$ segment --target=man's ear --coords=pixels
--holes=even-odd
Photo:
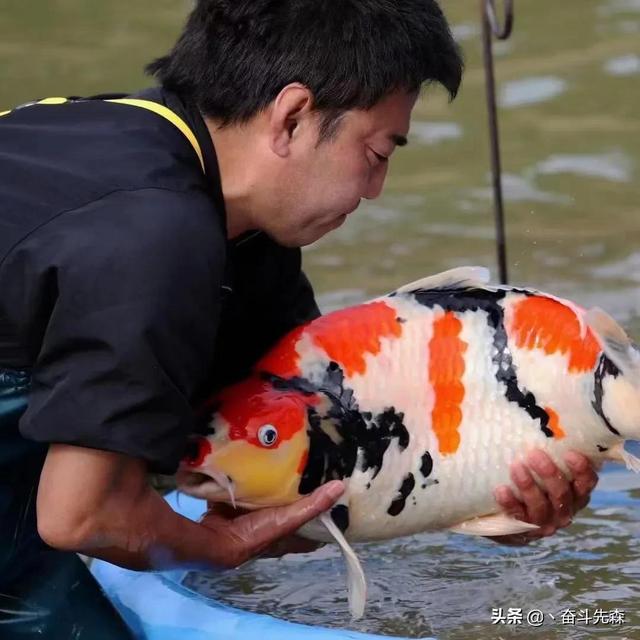
[[[307,87],[299,83],[291,83],[283,88],[273,102],[269,118],[269,138],[271,150],[279,156],[284,158],[289,155],[291,142],[301,121],[310,114],[313,108],[313,95]]]

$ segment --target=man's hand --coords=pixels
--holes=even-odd
[[[193,522],[174,512],[162,497],[149,486],[145,462],[121,454],[65,445],[51,445],[41,476],[37,499],[38,530],[42,539],[52,547],[100,558],[130,569],[157,570],[188,566],[236,567],[250,558],[273,550],[272,544],[285,545],[287,537],[304,524],[330,508],[345,489],[342,481],[332,481],[320,487],[312,494],[291,505],[258,511],[229,518],[218,510],[205,514],[200,523]],[[310,544],[298,538],[298,549],[309,550]]]
[[[237,567],[253,557],[278,557],[287,553],[301,553],[313,551],[322,545],[293,534],[298,528],[331,507],[344,490],[342,481],[332,481],[320,487],[313,493],[292,504],[280,507],[266,508],[250,512],[238,509],[222,503],[212,504],[206,514],[201,518],[200,523],[214,531],[222,560],[219,565],[228,568]]]
[[[523,500],[518,499],[510,487],[505,485],[498,487],[494,494],[497,502],[505,512],[517,519],[538,525],[540,530],[519,534],[493,537],[492,540],[503,544],[522,545],[553,534],[560,528],[568,526],[577,512],[588,504],[591,493],[598,481],[598,477],[590,461],[584,456],[576,452],[568,452],[564,459],[573,476],[571,483],[547,454],[540,450],[535,450],[526,458],[526,465],[518,461],[511,466],[511,479],[520,492]],[[534,480],[531,471],[535,472],[543,482],[543,488],[539,487]]]

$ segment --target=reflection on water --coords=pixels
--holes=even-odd
[[[420,535],[388,542],[355,545],[368,577],[369,595],[365,619],[354,623],[350,621],[346,599],[345,572],[339,551],[331,544],[312,554],[257,561],[234,572],[216,575],[193,572],[185,580],[186,587],[248,610],[270,614],[308,624],[320,622],[327,626],[414,637],[436,636],[442,640],[476,640],[482,638],[508,637],[509,628],[491,625],[491,613],[494,608],[530,610],[538,609],[546,615],[542,628],[519,626],[518,637],[529,639],[584,638],[587,631],[597,637],[638,638],[640,626],[637,604],[640,593],[640,477],[612,468],[603,473],[602,481],[589,509],[584,511],[569,529],[528,547],[516,548],[500,546],[486,540],[440,533]],[[624,609],[626,620],[617,636],[609,625],[561,624],[563,611]]]
[[[543,174],[550,174],[571,173],[584,176],[600,178],[617,182],[627,182],[631,180],[632,176],[633,163],[629,157],[620,151],[604,154],[554,154],[536,166],[536,172]]]
[[[640,283],[640,252],[637,252],[624,259],[617,262],[607,264],[593,268],[593,275],[597,278],[625,278],[633,280]],[[640,296],[636,301],[640,308]]]
[[[619,76],[632,75],[640,73],[640,56],[633,54],[617,57],[607,61],[604,66],[606,72],[612,75]]]
[[[601,7],[601,14],[608,15],[619,13],[623,13],[640,12],[640,0],[610,0]]]
[[[469,22],[467,23],[463,23],[452,25],[452,32],[456,40],[460,43],[477,37],[481,32],[480,25],[476,22]]]
[[[410,138],[415,141],[431,145],[436,144],[442,141],[459,139],[463,134],[463,130],[457,123],[449,122],[424,122],[416,121],[411,123]]]
[[[566,195],[544,191],[536,187],[530,179],[506,173],[502,177],[503,196],[506,201],[515,202],[538,202],[545,203],[566,204],[571,202],[571,198]],[[489,199],[493,199],[493,190],[489,187],[470,190],[470,194],[478,198]]]
[[[548,77],[534,77],[517,80],[512,81],[504,84],[501,88],[499,99],[500,106],[506,108],[511,108],[543,102],[556,97],[564,92],[567,87],[567,83],[559,78],[550,76]]]

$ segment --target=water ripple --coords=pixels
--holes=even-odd
[[[563,80],[554,76],[542,76],[538,77],[531,77],[504,83],[501,88],[499,102],[503,108],[513,108],[538,103],[545,102],[560,95],[566,91],[567,83]]]
[[[479,637],[496,637],[490,620],[493,607],[539,609],[547,614],[558,616],[566,609],[595,608],[626,610],[628,621],[623,630],[632,638],[640,635],[640,621],[633,618],[639,594],[640,511],[639,478],[626,471],[610,471],[608,466],[602,474],[604,491],[596,491],[592,508],[579,516],[571,528],[528,547],[514,548],[497,545],[487,540],[441,533],[418,535],[388,542],[355,545],[368,577],[370,592],[365,619],[352,623],[347,610],[344,568],[336,548],[328,546],[312,554],[286,557],[280,560],[260,560],[224,576],[194,572],[187,578],[187,586],[195,591],[252,611],[265,612],[299,622],[376,633],[421,637],[434,635],[443,640],[475,640]],[[562,637],[572,640],[582,639],[580,627],[564,626]],[[549,638],[530,629],[526,638]]]
[[[541,174],[551,174],[570,173],[581,176],[601,178],[615,182],[629,182],[632,178],[633,163],[627,155],[620,151],[615,151],[610,153],[600,154],[554,154],[544,161],[537,164],[535,170]]]
[[[604,66],[605,71],[611,75],[618,76],[634,75],[640,73],[640,56],[633,54],[629,54],[627,55],[614,58],[607,61]]]

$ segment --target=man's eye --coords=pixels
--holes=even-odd
[[[376,152],[375,150],[371,149],[371,151],[375,157],[377,161],[383,163],[388,161],[388,157],[382,155]]]

